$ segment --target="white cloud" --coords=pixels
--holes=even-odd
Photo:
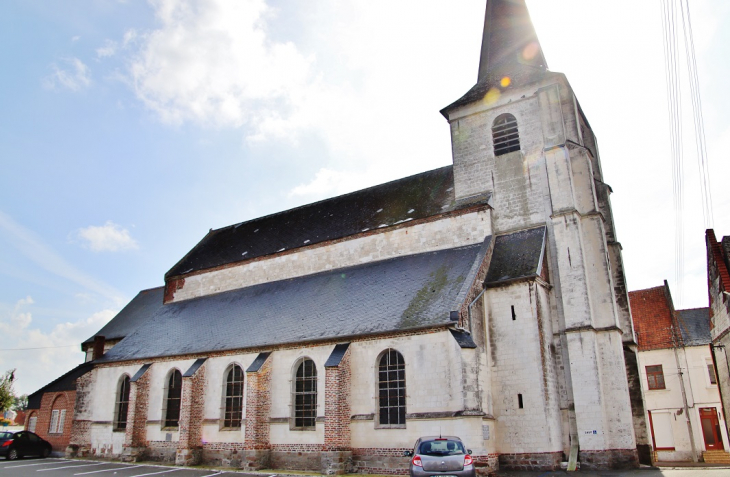
[[[75,37],[74,35],[71,39],[72,42],[76,42],[80,40],[81,37],[77,35]]]
[[[96,49],[97,57],[100,58],[104,58],[114,56],[116,53],[118,46],[117,42],[108,39],[104,41],[104,45]]]
[[[45,332],[32,326],[32,314],[28,309],[33,303],[31,296],[20,300],[12,307],[0,307],[0,323],[0,333],[3,337],[3,344],[0,348],[0,371],[17,368],[16,374],[15,389],[18,394],[31,393],[83,362],[84,358],[80,350],[80,343],[91,336],[116,315],[117,311],[108,309],[97,312],[82,320],[57,324],[52,330]]]
[[[62,60],[62,66],[54,63],[50,66],[54,72],[44,80],[44,85],[50,89],[55,89],[60,86],[67,88],[73,91],[78,91],[89,86],[91,83],[90,69],[79,58],[67,58]]]
[[[131,236],[128,230],[111,221],[107,221],[103,226],[91,226],[80,229],[76,232],[76,236],[83,241],[85,246],[96,252],[109,251],[113,252],[136,249],[138,248],[138,244]]]
[[[191,3],[180,0],[160,0],[153,2],[160,28],[143,35],[141,47],[133,58],[130,73],[137,97],[159,115],[163,121],[171,123],[190,121],[218,126],[240,126],[253,119],[266,116],[291,103],[293,98],[310,79],[309,65],[311,60],[303,56],[293,44],[271,42],[266,35],[263,20],[269,9],[264,0],[209,0]]]
[[[9,245],[42,268],[56,275],[66,279],[82,287],[86,290],[93,292],[113,301],[118,304],[124,303],[125,299],[122,293],[98,279],[90,276],[79,270],[68,262],[49,247],[34,233],[16,222],[8,215],[0,211],[0,235],[6,238]]]

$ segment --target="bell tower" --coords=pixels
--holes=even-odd
[[[557,371],[559,395],[556,399],[563,422],[562,440],[563,452],[579,451],[583,465],[600,462],[607,466],[635,465],[639,456],[644,463],[650,450],[636,359],[636,342],[629,308],[620,245],[616,238],[609,196],[612,189],[604,182],[596,138],[568,81],[564,74],[550,71],[524,0],[487,0],[477,83],[463,96],[441,111],[451,128],[455,195],[458,200],[483,195],[491,195],[493,230],[497,236],[543,226],[547,232],[546,258],[549,272],[549,312],[552,325],[551,364]],[[515,454],[520,449],[508,448],[497,451]],[[487,330],[492,317],[486,312]]]

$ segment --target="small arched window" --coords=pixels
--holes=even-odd
[[[495,156],[498,156],[520,150],[520,146],[519,135],[516,118],[508,112],[497,117],[493,123],[492,130]]]
[[[165,404],[165,427],[178,427],[179,423],[182,385],[182,376],[179,370],[175,369],[170,375],[167,385],[167,392]]]
[[[118,386],[116,403],[115,408],[115,414],[114,429],[119,430],[124,430],[127,426],[127,419],[129,403],[130,387],[130,379],[128,375],[124,375],[120,381]]]
[[[406,397],[405,364],[403,356],[397,351],[393,349],[389,349],[384,351],[380,358],[378,368],[378,391],[379,423],[380,427],[403,427],[406,423],[405,419],[406,415]]]
[[[304,358],[296,368],[293,386],[293,411],[294,423],[293,427],[297,429],[314,429],[316,420],[317,408],[317,373],[315,363],[310,359]]]
[[[63,434],[65,426],[65,421],[67,402],[65,395],[58,395],[51,406],[51,420],[48,432],[50,434]]]
[[[242,424],[244,388],[244,373],[240,366],[234,364],[227,369],[225,384],[225,401],[224,422],[223,427],[228,428],[240,428]]]

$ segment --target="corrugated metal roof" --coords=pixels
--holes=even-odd
[[[273,254],[403,223],[457,210],[477,204],[488,204],[489,196],[480,197],[473,201],[455,202],[452,165],[362,190],[216,230],[212,230],[182,259],[165,274],[168,278]]]
[[[218,294],[167,304],[157,309],[145,322],[102,357],[101,361],[114,361],[209,352],[217,350],[240,349],[380,333],[451,324],[450,312],[461,307],[468,277],[472,276],[477,262],[484,259],[489,238],[482,244],[401,257],[287,280],[266,283]]]

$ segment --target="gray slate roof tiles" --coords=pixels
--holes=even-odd
[[[709,307],[692,309],[678,310],[677,319],[683,340],[685,346],[695,346],[708,345],[711,341]]]
[[[245,288],[164,305],[146,316],[145,321],[99,360],[116,361],[271,346],[281,344],[334,339],[451,324],[450,312],[460,307],[468,277],[472,277],[479,261],[483,259],[490,237],[482,244],[401,257],[287,280],[265,283]]]
[[[485,283],[491,285],[503,282],[536,276],[540,273],[546,236],[546,228],[543,226],[496,237],[494,249]]]
[[[106,340],[114,340],[123,338],[135,330],[149,318],[158,309],[163,306],[163,301],[164,287],[159,287],[140,291],[135,298],[126,305],[114,318],[95,334],[95,336],[104,336]],[[82,344],[86,345],[93,343],[94,337],[92,336]]]
[[[168,278],[273,254],[403,223],[457,210],[477,204],[488,204],[489,195],[471,201],[461,202],[455,201],[452,165],[358,191],[234,225],[211,231],[182,259],[166,273]]]

